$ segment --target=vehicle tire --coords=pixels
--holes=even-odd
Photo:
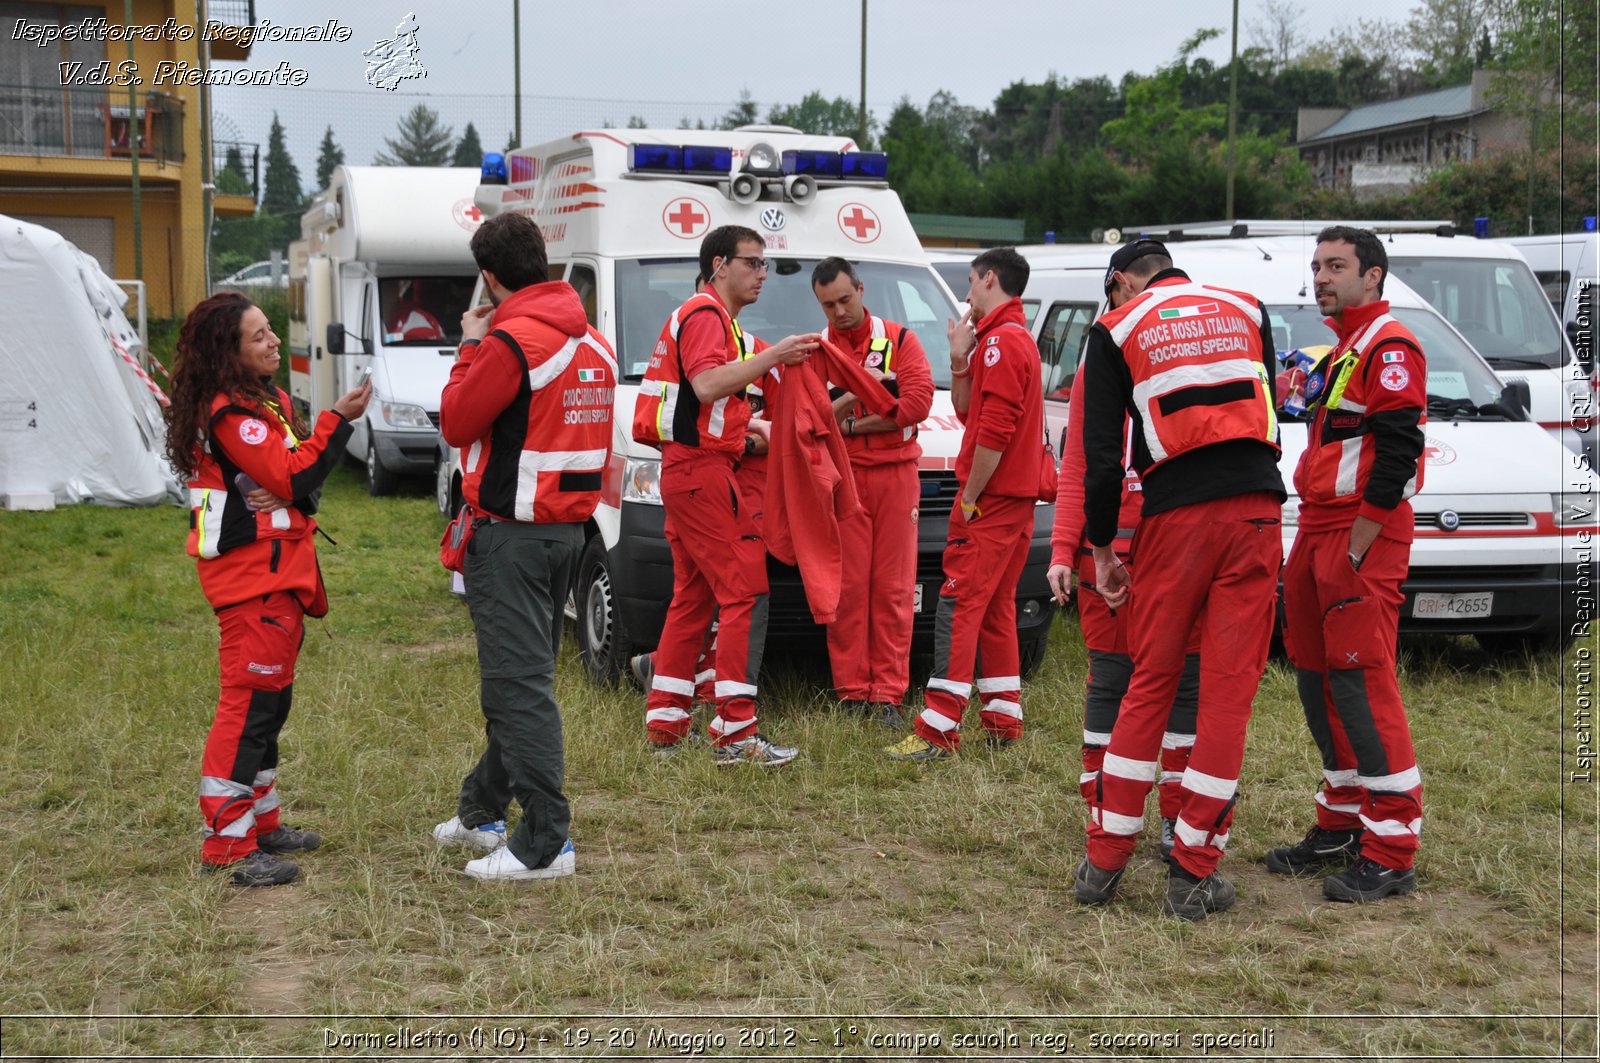
[[[397,474],[383,466],[376,449],[375,436],[369,426],[366,459],[366,477],[369,496],[378,497],[392,494],[396,490],[399,478]]]
[[[612,686],[626,670],[633,648],[621,618],[603,538],[596,533],[587,543],[581,555],[575,579],[576,628],[580,659],[586,673],[593,683]]]
[[[1500,657],[1532,656],[1561,652],[1568,648],[1574,641],[1570,631],[1558,630],[1535,633],[1478,633],[1473,636],[1484,651],[1491,656]]]
[[[454,519],[464,502],[459,481],[453,474],[446,458],[442,456],[436,460],[435,475],[435,487],[436,505],[442,517],[448,521]]]
[[[1019,670],[1021,679],[1029,679],[1039,670],[1045,659],[1051,632],[1056,617],[1053,609],[1048,618],[1042,623],[1019,636]]]

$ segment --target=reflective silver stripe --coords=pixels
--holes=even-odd
[[[1243,312],[1259,327],[1261,323],[1261,313],[1258,307],[1230,293],[1198,284],[1190,283],[1179,285],[1167,285],[1146,290],[1152,296],[1140,305],[1135,307],[1110,331],[1114,342],[1120,347],[1138,324],[1153,310],[1166,308],[1171,300],[1182,297],[1194,297],[1224,301]]]
[[[258,771],[253,781],[254,788],[263,788],[271,785],[275,780],[277,773],[277,768],[272,768]]]
[[[1210,843],[1219,849],[1225,849],[1229,838],[1229,834],[1212,834],[1189,825],[1181,816],[1176,820],[1174,832],[1177,838],[1181,840],[1190,847],[1204,847],[1209,839]]]
[[[1360,803],[1334,803],[1327,800],[1324,792],[1319,791],[1315,795],[1315,802],[1332,811],[1352,815],[1359,814],[1361,807]]]
[[[1125,779],[1147,782],[1153,782],[1156,777],[1158,766],[1156,761],[1141,761],[1123,757],[1115,754],[1107,753],[1102,764],[1102,773]]]
[[[1422,781],[1419,769],[1414,766],[1404,771],[1386,776],[1376,777],[1357,776],[1358,783],[1370,790],[1389,792],[1404,792],[1421,787]]]
[[[674,723],[690,719],[690,714],[681,708],[675,707],[648,709],[646,716],[646,723],[655,722]]]
[[[1156,434],[1156,419],[1148,413],[1154,399],[1167,393],[1189,387],[1216,384],[1243,379],[1260,380],[1260,363],[1247,359],[1237,358],[1195,365],[1181,365],[1156,373],[1133,387],[1133,397],[1140,412],[1144,438],[1153,460],[1160,461],[1169,456]]]
[[[918,718],[924,724],[942,733],[954,730],[959,726],[959,722],[948,718],[930,708],[925,708]]]
[[[938,690],[949,694],[963,701],[970,699],[971,693],[971,684],[951,681],[947,679],[936,677],[930,677],[925,688],[932,690]]]
[[[1190,767],[1183,772],[1182,779],[1183,787],[1197,794],[1225,801],[1234,796],[1238,784],[1236,779],[1226,779],[1210,775]]]
[[[587,346],[604,361],[611,371],[614,383],[617,375],[616,363],[603,347],[591,342],[586,334],[578,337],[569,337],[565,344],[543,362],[529,370],[529,381],[532,389],[537,391],[547,386],[567,369],[581,346]]]
[[[715,694],[716,698],[747,697],[755,697],[757,693],[757,687],[751,684],[732,681],[717,681],[715,685]]]
[[[481,441],[474,441],[471,445],[466,455],[465,470],[468,473],[475,472],[481,457],[482,445]]]
[[[214,830],[208,821],[203,828],[203,836],[207,838],[217,836],[228,838],[242,838],[247,836],[255,829],[256,817],[253,808],[247,808],[245,812],[237,819],[230,823],[220,831]]]
[[[604,449],[583,451],[522,451],[519,457],[518,480],[513,518],[522,521],[533,521],[535,504],[538,493],[538,476],[545,472],[584,471],[595,472],[603,470],[608,452]]]
[[[694,693],[694,682],[658,674],[652,678],[652,690],[658,690],[666,693],[689,696]]]
[[[1162,739],[1161,749],[1173,749],[1192,748],[1195,743],[1195,735],[1172,732],[1165,732]]]
[[[277,790],[273,788],[255,801],[253,807],[256,815],[263,815],[280,807],[281,803]]]
[[[985,702],[982,707],[982,711],[1006,716],[1021,720],[1023,716],[1022,709],[1019,703],[997,698]]]
[[[1357,771],[1353,769],[1329,771],[1325,769],[1323,773],[1325,780],[1330,787],[1343,788],[1359,785]]]
[[[1334,487],[1335,497],[1355,494],[1361,453],[1362,437],[1358,436],[1342,440],[1340,444],[1340,451]]]
[[[729,399],[729,395],[718,399],[712,404],[708,424],[708,435],[715,438],[720,438],[724,431],[726,425],[725,420],[725,412]]]
[[[220,555],[219,547],[226,493],[223,489],[191,488],[191,508],[196,511],[197,549],[199,557],[209,559]]]
[[[1422,818],[1418,817],[1408,822],[1403,822],[1396,820],[1385,820],[1373,819],[1361,814],[1360,820],[1364,827],[1378,835],[1386,837],[1396,837],[1419,836],[1422,825]]]
[[[1020,690],[1020,676],[1002,676],[998,677],[980,677],[977,681],[977,689],[981,693],[1003,692]]]
[[[288,530],[291,525],[289,512],[287,508],[275,510],[270,514],[270,523],[273,528],[279,530]]]
[[[1086,745],[1095,745],[1104,746],[1108,745],[1111,739],[1111,734],[1107,733],[1093,732],[1086,730],[1083,733],[1083,743]]]
[[[749,720],[733,722],[726,721],[719,715],[712,720],[708,726],[708,731],[715,735],[726,737],[748,728],[754,728],[757,721],[753,717]]]
[[[1127,816],[1101,808],[1099,811],[1101,828],[1108,833],[1126,836],[1139,834],[1143,827],[1143,816]]]
[[[210,797],[226,797],[253,796],[252,787],[219,777],[202,776],[200,780],[199,796],[203,798]]]

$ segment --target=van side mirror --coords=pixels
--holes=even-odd
[[[1531,392],[1530,385],[1525,381],[1513,381],[1504,386],[1499,400],[1500,404],[1517,411],[1523,419],[1529,419],[1531,411]]]
[[[325,347],[328,353],[334,355],[341,355],[345,353],[345,330],[343,324],[339,322],[334,322],[327,325]]]

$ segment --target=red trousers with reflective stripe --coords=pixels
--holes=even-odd
[[[219,610],[221,695],[203,753],[200,800],[203,828],[202,860],[220,865],[241,859],[257,848],[256,835],[277,829],[281,820],[275,784],[279,734],[290,710],[295,667],[304,632],[303,610],[294,596],[279,592]]]
[[[985,495],[978,500],[983,516],[969,522],[963,521],[958,502],[952,509],[936,623],[934,668],[925,692],[925,708],[915,721],[914,732],[933,744],[953,749],[959,748],[959,727],[972,691],[977,663],[981,658],[983,673],[975,682],[981,702],[980,721],[985,730],[1001,738],[1021,738],[1022,728],[1015,595],[1030,543],[1036,501],[1030,498]]]
[[[1333,830],[1363,829],[1362,855],[1395,870],[1412,868],[1419,845],[1422,816],[1422,782],[1398,685],[1395,652],[1403,582],[1408,572],[1410,545],[1379,535],[1365,554],[1359,572],[1348,562],[1349,529],[1298,533],[1284,572],[1285,647],[1297,673],[1303,710],[1323,760],[1324,778],[1316,798],[1318,826]]]
[[[917,522],[921,486],[915,461],[873,466],[852,465],[853,477],[864,512],[839,524],[842,557],[841,590],[836,620],[826,628],[835,694],[842,700],[857,700],[901,705],[908,687],[917,555]]]
[[[1156,779],[1162,739],[1193,631],[1200,634],[1200,691],[1195,740],[1182,783],[1174,858],[1190,873],[1204,878],[1215,870],[1226,844],[1252,702],[1265,667],[1275,614],[1277,577],[1282,558],[1279,501],[1275,495],[1263,492],[1208,501],[1143,518],[1134,539],[1128,634],[1134,669],[1105,756],[1087,834],[1087,856],[1097,866],[1110,871],[1124,866],[1133,852],[1148,792]]]
[[[675,586],[654,660],[654,683],[647,700],[646,725],[650,741],[667,745],[681,739],[689,731],[696,669],[713,616],[718,620],[715,651],[717,715],[708,728],[717,742],[740,740],[754,733],[756,681],[764,638],[767,585],[764,541],[741,500],[732,457],[707,450],[695,460],[663,467],[661,488],[665,507],[665,534],[671,548]]]

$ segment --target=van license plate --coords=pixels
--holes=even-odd
[[[919,613],[922,611],[923,599],[923,585],[919,583],[914,585],[914,613]]]
[[[1460,618],[1474,618],[1491,616],[1494,592],[1481,592],[1469,594],[1418,593],[1414,598],[1412,616],[1417,619]]]

